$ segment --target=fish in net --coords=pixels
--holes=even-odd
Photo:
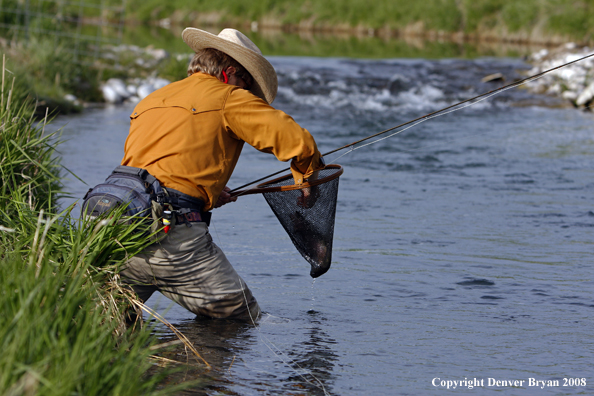
[[[299,252],[311,266],[310,275],[314,278],[321,276],[329,270],[332,257],[332,248],[337,200],[339,177],[343,172],[343,168],[339,165],[329,165],[324,169],[316,172],[303,184],[295,185],[292,175],[287,175],[259,185],[254,189],[246,191],[244,193],[262,193],[267,202]]]

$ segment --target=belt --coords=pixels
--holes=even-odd
[[[178,214],[176,215],[176,219],[178,224],[182,223],[191,222],[203,222],[202,215],[204,213],[193,211],[192,211],[188,213]]]
[[[191,222],[205,222],[209,227],[212,214],[209,212],[203,212],[204,202],[201,200],[171,188],[165,188],[168,194],[169,203],[171,203],[174,209],[178,212],[176,215],[177,224],[185,223],[187,227],[191,227]]]
[[[176,212],[176,223],[179,224],[185,223],[187,227],[191,227],[190,223],[195,222],[205,222],[209,227],[212,214],[209,212],[205,212],[197,211],[186,209],[182,209]]]

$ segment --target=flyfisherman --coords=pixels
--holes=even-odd
[[[314,172],[325,166],[312,135],[289,116],[271,106],[277,92],[277,78],[274,68],[262,55],[257,46],[238,30],[224,29],[217,35],[193,28],[186,28],[181,37],[196,52],[188,68],[188,77],[156,91],[138,103],[132,114],[122,165],[145,169],[160,181],[173,201],[174,209],[187,209],[185,215],[177,215],[177,224],[162,241],[151,245],[128,262],[121,275],[144,302],[157,290],[195,314],[216,318],[256,319],[260,314],[260,307],[251,292],[209,235],[208,226],[212,209],[236,200],[231,197],[226,186],[240,155],[244,141],[263,152],[274,154],[281,161],[291,160],[291,170],[296,184],[302,183]]]

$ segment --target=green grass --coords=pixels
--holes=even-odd
[[[32,106],[39,107],[38,116],[43,116],[48,106],[52,112],[56,109],[60,109],[62,113],[80,111],[80,108],[65,99],[65,94],[72,94],[81,100],[90,101],[95,101],[100,99],[98,71],[84,66],[74,61],[74,56],[66,43],[57,43],[52,39],[41,36],[32,36],[27,40],[13,41],[13,45],[3,48],[6,59],[7,79],[15,78],[16,86],[14,93],[15,98],[21,103],[27,103]]]
[[[262,1],[224,0],[217,2],[202,0],[172,0],[165,3],[159,0],[128,0],[126,14],[128,19],[146,22],[153,22],[165,18],[172,18],[174,23],[192,26],[200,14],[215,13],[219,15],[218,22],[222,24],[233,23],[247,25],[252,21],[261,21],[267,18],[286,24],[294,25],[307,20],[313,21],[315,25],[347,25],[352,27],[361,26],[375,28],[387,27],[397,29],[419,22],[428,30],[452,32],[479,33],[485,29],[506,30],[510,32],[530,32],[538,26],[542,26],[546,35],[566,35],[571,39],[581,42],[594,41],[594,4],[588,0],[432,0],[412,2],[407,0],[379,0],[372,2],[364,0],[330,0],[314,2],[310,0],[268,0]]]
[[[60,180],[63,172],[55,150],[60,141],[58,133],[48,134],[45,130],[46,120],[34,121],[31,106],[17,100],[5,78],[5,88],[0,98],[0,309],[0,395],[147,395],[170,394],[177,390],[171,387],[160,389],[158,384],[168,372],[155,369],[149,358],[153,353],[150,348],[155,341],[148,326],[128,329],[123,322],[133,296],[120,287],[118,271],[127,258],[135,254],[147,244],[147,239],[135,230],[141,225],[118,222],[119,214],[115,213],[110,219],[82,220],[71,217],[72,206],[58,214],[56,200],[63,192]]]
[[[583,37],[591,41],[594,40],[594,32],[592,27],[594,23],[594,5],[591,1],[583,0],[579,1],[577,0],[572,2],[572,7],[567,7],[567,1],[559,0],[549,0],[547,10],[549,25],[550,30],[560,34],[566,34],[572,37]]]
[[[15,251],[5,253],[0,271],[0,285],[2,289],[0,304],[4,317],[0,324],[0,346],[3,352],[0,362],[0,394],[22,394],[21,388],[25,394],[52,395],[83,394],[88,395],[140,395],[153,393],[160,376],[144,378],[143,374],[151,367],[149,346],[151,341],[148,332],[125,333],[116,337],[115,333],[121,327],[119,321],[113,318],[118,312],[119,306],[103,306],[97,296],[101,287],[88,278],[88,262],[73,268],[53,261],[53,254],[42,247],[38,252],[24,255]]]

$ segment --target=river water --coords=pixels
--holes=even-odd
[[[465,109],[427,121],[393,137],[338,157],[342,152],[326,158],[344,166],[338,199],[332,269],[314,282],[309,276],[309,265],[301,257],[261,196],[247,196],[214,212],[211,234],[253,291],[265,313],[258,325],[195,319],[192,314],[156,294],[148,302],[187,335],[214,370],[189,365],[168,382],[200,378],[201,382],[184,393],[195,395],[430,395],[446,389],[468,394],[545,395],[594,394],[592,316],[594,306],[592,256],[594,233],[594,119],[592,114],[555,106],[556,102],[516,88]],[[277,57],[271,59],[279,74],[280,89],[275,106],[286,111],[315,136],[322,153],[499,86],[502,82],[481,83],[483,76],[500,71],[509,83],[528,67],[517,59],[439,60],[359,60]],[[63,164],[92,186],[103,180],[120,160],[133,104],[85,111],[82,115],[58,118],[53,125],[64,126]],[[287,166],[247,146],[229,185],[237,186]],[[67,188],[78,198],[89,187],[67,176]],[[163,355],[185,361],[184,349],[179,347]],[[164,341],[175,339],[167,329],[156,328]]]

